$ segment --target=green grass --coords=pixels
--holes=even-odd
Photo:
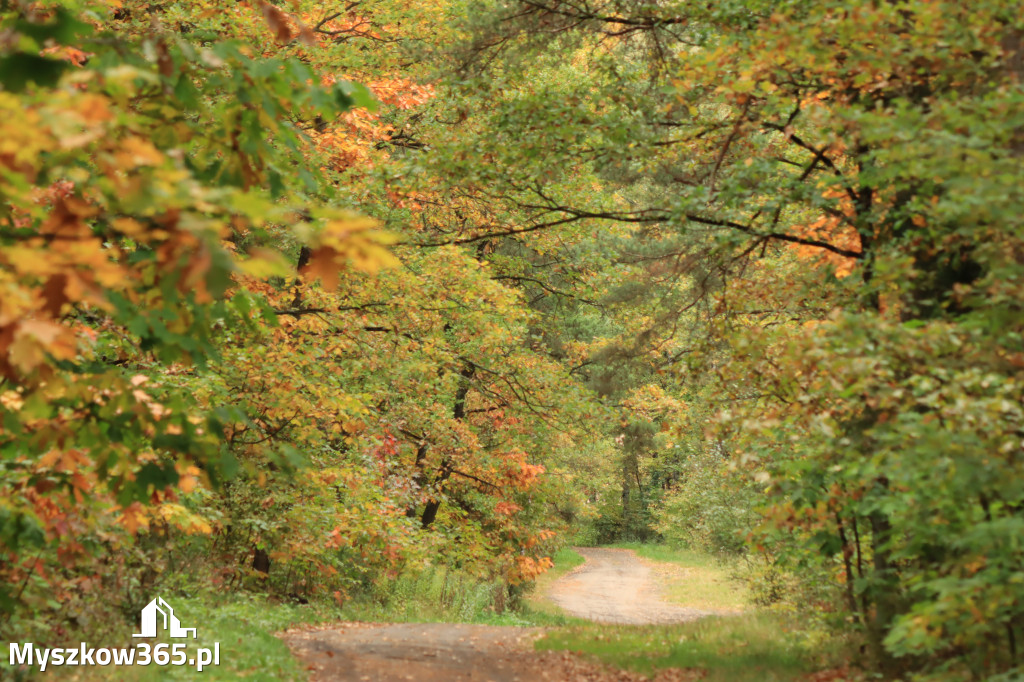
[[[344,620],[371,622],[475,622],[487,613],[502,610],[496,602],[502,596],[499,582],[486,580],[474,575],[442,566],[432,566],[419,571],[404,573],[375,587],[372,594],[364,595],[346,603],[342,611]]]
[[[554,582],[585,562],[584,558],[570,548],[562,548],[552,556],[553,567],[544,573],[528,588],[525,596],[515,609],[507,609],[500,613],[495,613],[492,608],[479,611],[460,621],[478,624],[516,626],[521,627],[553,627],[584,624],[588,621],[567,615],[546,597],[546,593]]]
[[[736,566],[706,553],[662,545],[634,543],[620,543],[611,546],[632,550],[642,558],[663,564],[653,568],[664,589],[665,598],[674,603],[701,609],[738,613],[750,608],[748,591],[745,585],[734,577]]]
[[[561,628],[549,632],[535,644],[538,650],[569,650],[621,668],[647,674],[663,668],[699,669],[706,672],[706,682],[780,682],[797,680],[811,672],[836,665],[839,656],[838,645],[825,643],[821,637],[800,629],[787,615],[754,612],[738,616],[709,617],[690,623],[668,626],[616,626],[592,624]]]

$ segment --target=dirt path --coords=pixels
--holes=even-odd
[[[576,680],[601,682],[645,680],[643,677],[588,664],[565,652],[541,654],[533,651],[532,642],[541,629],[438,623],[416,624],[373,624],[345,623],[320,629],[288,631],[282,638],[311,672],[312,680],[338,682],[394,682],[412,680],[419,682],[514,682]],[[634,624],[665,623],[692,620],[710,612],[676,606],[663,601],[651,569],[628,550],[583,548],[576,550],[586,558],[586,563],[554,583],[548,596],[570,614],[600,622]]]
[[[377,624],[346,623],[322,629],[288,631],[281,636],[307,669],[313,682],[563,682],[649,682],[645,676],[590,663],[569,652],[537,652],[533,650],[533,639],[540,634],[540,629],[441,623],[411,624]],[[654,682],[690,682],[693,678],[681,675],[676,671],[665,671]]]
[[[624,549],[592,548],[575,548],[586,559],[586,563],[554,583],[548,596],[566,612],[575,616],[598,622],[622,624],[660,624],[690,621],[716,612],[674,605],[664,600],[657,580],[648,564],[640,561],[633,551]]]
[[[286,633],[284,639],[291,649],[310,669],[314,680],[383,682],[411,680],[430,682],[465,680],[491,680],[498,682],[535,679],[524,659],[530,650],[536,630],[521,628],[439,623],[378,625],[349,623],[329,629]]]

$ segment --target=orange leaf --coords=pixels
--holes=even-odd
[[[263,15],[267,22],[277,41],[286,43],[291,41],[295,35],[289,23],[289,19],[288,15],[277,7],[267,2],[261,2],[260,5]]]

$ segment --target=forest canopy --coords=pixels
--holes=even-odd
[[[189,586],[343,602],[379,590],[395,577],[443,565],[492,582],[512,605],[564,544],[653,539],[747,559],[759,600],[791,600],[864,639],[866,661],[884,674],[986,679],[1023,670],[1024,605],[1024,19],[1016,1],[826,0],[819,2],[582,0],[274,1],[0,0],[0,552],[0,625],[8,638],[57,642],[98,621],[130,620],[154,593]]]

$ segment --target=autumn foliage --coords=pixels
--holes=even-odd
[[[243,2],[222,10],[192,2],[164,8],[129,2],[90,5],[87,12],[18,2],[0,11],[6,37],[0,56],[0,446],[4,453],[0,509],[4,627],[11,636],[75,618],[84,623],[111,608],[130,614],[159,586],[188,576],[218,590],[269,583],[282,594],[331,595],[341,602],[364,585],[449,555],[518,584],[546,567],[544,515],[525,511],[545,469],[524,450],[538,446],[518,407],[534,393],[552,390],[529,376],[539,361],[518,350],[525,314],[515,309],[517,295],[490,281],[482,265],[459,251],[430,254],[394,251],[397,236],[331,190],[341,182],[355,189],[389,156],[380,148],[397,134],[388,114],[428,103],[434,89],[382,64],[337,64],[336,53],[344,35],[380,39],[370,19]],[[516,367],[513,378],[481,368],[505,362]]]

